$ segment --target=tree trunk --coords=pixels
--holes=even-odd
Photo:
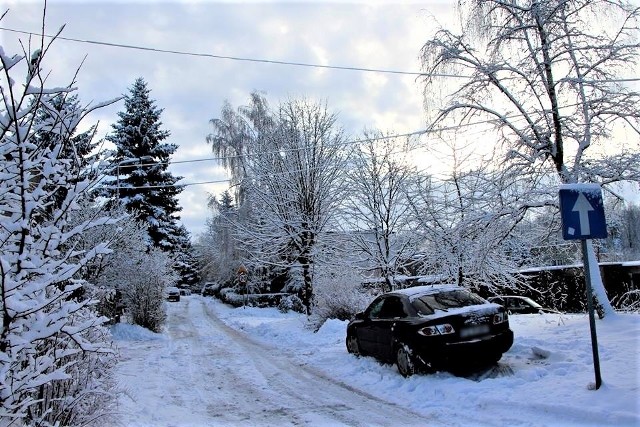
[[[309,257],[305,254],[299,258],[302,265],[303,273],[303,291],[302,298],[305,309],[307,315],[311,315],[311,305],[313,297],[313,290],[311,270],[310,266]]]

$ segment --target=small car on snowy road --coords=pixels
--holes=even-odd
[[[167,301],[180,301],[180,289],[176,287],[167,287],[165,293],[166,291],[166,297]]]
[[[455,285],[434,285],[408,288],[383,294],[374,299],[365,311],[357,314],[347,325],[346,345],[348,352],[357,355],[370,355],[384,362],[395,363],[403,376],[409,376],[419,370],[483,367],[497,362],[513,343],[513,333],[509,326],[508,315],[504,307],[486,300],[462,287]]]

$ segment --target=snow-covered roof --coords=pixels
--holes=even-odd
[[[417,286],[394,291],[393,293],[405,295],[411,299],[415,298],[419,296],[437,293],[445,291],[459,290],[464,288],[457,285],[451,284],[440,284],[438,285],[429,285]]]
[[[583,263],[577,263],[575,264],[558,265],[550,266],[546,266],[525,268],[517,271],[519,273],[532,273],[544,271],[560,270],[571,269],[583,269]],[[601,266],[609,266],[618,265],[624,267],[629,267],[640,266],[640,260],[636,261],[615,261],[599,262],[598,265]]]

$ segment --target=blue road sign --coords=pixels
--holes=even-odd
[[[562,186],[559,191],[559,197],[563,231],[563,238],[567,240],[590,239],[598,239],[607,237],[607,230],[602,196],[599,184],[567,184]]]

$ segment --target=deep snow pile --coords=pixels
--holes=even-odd
[[[597,323],[599,350],[603,385],[597,392],[588,388],[594,381],[594,374],[588,315],[511,315],[510,324],[515,334],[514,346],[502,358],[499,367],[513,374],[504,376],[463,378],[444,372],[428,375],[417,375],[407,379],[400,376],[394,366],[381,364],[370,358],[356,358],[345,351],[346,321],[329,320],[316,334],[306,327],[306,317],[295,313],[284,314],[275,309],[240,308],[232,309],[211,299],[209,304],[226,323],[262,341],[270,343],[296,359],[319,369],[347,384],[429,416],[450,417],[454,425],[456,413],[472,414],[479,425],[527,425],[540,426],[593,425],[640,426],[640,359],[640,315],[621,314]]]

